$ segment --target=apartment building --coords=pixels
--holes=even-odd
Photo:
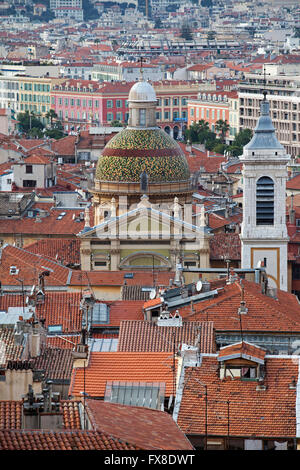
[[[20,85],[19,78],[11,76],[0,76],[0,108],[4,108],[6,109],[10,108],[16,112],[20,112],[19,103],[19,91]]]
[[[19,112],[31,111],[35,113],[43,123],[47,123],[46,115],[51,107],[51,102],[50,95],[52,87],[55,83],[58,83],[64,79],[40,77],[19,77],[19,91],[18,95],[19,99],[18,102]]]
[[[38,116],[43,123],[47,123],[46,115],[51,106],[50,97],[51,90],[54,83],[58,83],[64,79],[45,77],[38,77],[22,76],[18,77],[14,76],[9,77],[3,76],[0,79],[0,108],[11,109],[15,114],[26,111],[33,112]]]
[[[245,79],[241,81],[238,88],[239,106],[239,125],[241,129],[246,128],[254,129],[259,116],[260,102],[263,98],[262,90],[267,89],[267,99],[270,104],[270,112],[273,124],[275,128],[277,138],[286,149],[287,153],[294,157],[300,155],[300,75],[275,75],[251,74],[245,74]]]
[[[230,125],[230,129],[227,135],[228,141],[232,141],[239,130],[239,121],[238,117],[239,113],[238,104],[238,94],[234,91],[219,91],[211,89],[207,91],[203,90],[200,91],[196,99],[189,100],[188,105],[188,127],[199,120],[203,120],[209,123],[210,129],[214,132],[216,132],[216,122],[219,120],[227,121]]]
[[[126,80],[124,81],[132,82],[138,80],[140,77],[140,64],[137,62],[122,62],[120,63],[112,61],[113,62],[103,62],[95,64],[92,73],[92,80],[103,81],[108,81],[112,80],[121,81]],[[163,79],[163,73],[159,65],[147,64],[143,64],[143,76],[145,80],[155,81]]]
[[[57,18],[67,18],[74,19],[79,21],[83,20],[82,0],[50,0],[50,8],[54,13]]]
[[[91,126],[108,125],[113,121],[116,120],[126,123],[129,115],[129,110],[127,100],[129,91],[132,86],[132,82],[100,83],[95,81],[81,80],[70,80],[55,84],[51,93],[51,105],[64,125],[66,131],[74,131],[79,125],[81,130],[87,129]],[[154,87],[158,101],[156,113],[156,117],[158,124],[167,132],[175,138],[180,138],[186,126],[188,117],[187,108],[188,100],[197,96],[199,84],[195,82],[179,81],[165,81],[153,82]]]

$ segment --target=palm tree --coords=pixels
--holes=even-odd
[[[221,120],[216,121],[215,126],[216,131],[220,134],[221,139],[222,143],[226,143],[225,142],[226,135],[230,128],[230,127],[227,121],[225,120],[226,121],[219,119]]]
[[[46,117],[49,121],[50,119],[50,125],[52,129],[53,124],[53,120],[58,118],[57,114],[56,113],[53,109],[50,109],[46,114],[45,118]]]

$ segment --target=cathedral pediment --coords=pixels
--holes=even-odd
[[[147,205],[139,205],[137,208],[118,216],[110,218],[93,227],[87,227],[81,232],[77,236],[82,239],[89,239],[93,238],[104,239],[117,239],[121,240],[130,239],[179,239],[197,239],[206,236],[207,232],[207,227],[194,225],[191,221],[182,219],[156,209]]]

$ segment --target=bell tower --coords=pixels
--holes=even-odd
[[[275,129],[270,118],[269,103],[266,98],[266,93],[264,90],[264,98],[261,103],[260,110],[260,115],[251,141],[244,147],[243,154],[240,158],[243,163],[243,220],[241,228],[242,268],[256,268],[259,263],[266,268],[269,286],[287,291],[288,287],[287,262],[288,258],[287,253],[288,237],[286,223],[286,192],[287,164],[290,159],[284,148],[276,138]]]

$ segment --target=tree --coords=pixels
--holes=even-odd
[[[31,138],[35,138],[39,139],[43,138],[43,133],[41,129],[36,127],[31,128],[28,132],[28,133]]]
[[[162,28],[162,22],[160,17],[158,17],[155,19],[155,23],[154,28],[157,29]]]
[[[45,136],[56,139],[57,140],[65,136],[64,129],[61,121],[57,120],[56,120],[51,128],[46,130],[45,135]]]
[[[84,21],[99,19],[99,15],[98,11],[91,2],[90,0],[84,0],[82,3],[83,12],[84,16]]]
[[[186,130],[185,135],[185,139],[190,141],[191,143],[195,142],[199,143],[204,144],[207,150],[212,150],[215,145],[217,144],[216,135],[213,131],[211,131],[209,127],[209,123],[202,119],[197,122],[199,123],[194,123]]]
[[[207,36],[207,40],[214,40],[216,37],[216,32],[214,31],[208,31]]]
[[[223,144],[225,144],[226,135],[230,128],[230,127],[227,121],[225,120],[226,121],[219,119],[221,120],[216,121],[215,126],[216,131],[220,134],[220,137]]]
[[[181,32],[180,36],[186,40],[191,41],[189,40],[193,40],[193,38],[192,31],[188,23],[183,23],[182,27],[181,28]]]
[[[212,7],[213,2],[211,1],[213,0],[201,0],[201,6],[204,7],[208,7],[208,8]]]
[[[252,137],[253,133],[251,129],[246,128],[241,130],[240,131],[235,137],[233,144],[234,145],[238,146],[243,147],[248,144]]]
[[[19,122],[19,127],[20,131],[24,133],[29,133],[33,128],[38,129],[41,131],[44,127],[43,123],[37,118],[33,112],[25,111],[25,113],[20,113],[17,115],[17,119]]]
[[[51,109],[46,113],[45,117],[49,120],[50,120],[50,125],[52,129],[53,126],[53,121],[57,119],[58,117],[57,113],[52,109]]]
[[[294,30],[294,37],[296,38],[300,38],[300,27],[295,27]]]
[[[248,144],[252,137],[253,133],[251,129],[246,128],[246,129],[241,130],[235,137],[234,141],[231,145],[227,147],[227,149],[231,154],[232,156],[237,157],[243,153],[243,147]]]
[[[201,120],[197,122],[199,123],[194,122],[186,131],[185,135],[187,140],[191,142],[195,142],[204,143],[205,139],[206,136],[210,129],[209,128],[209,123],[204,121],[205,120]]]
[[[212,150],[217,153],[220,154],[224,154],[224,151],[227,150],[228,146],[226,144],[218,142],[213,148]]]
[[[124,125],[121,121],[117,120],[113,120],[115,121],[111,121],[111,124],[110,122],[111,127],[124,127]]]

